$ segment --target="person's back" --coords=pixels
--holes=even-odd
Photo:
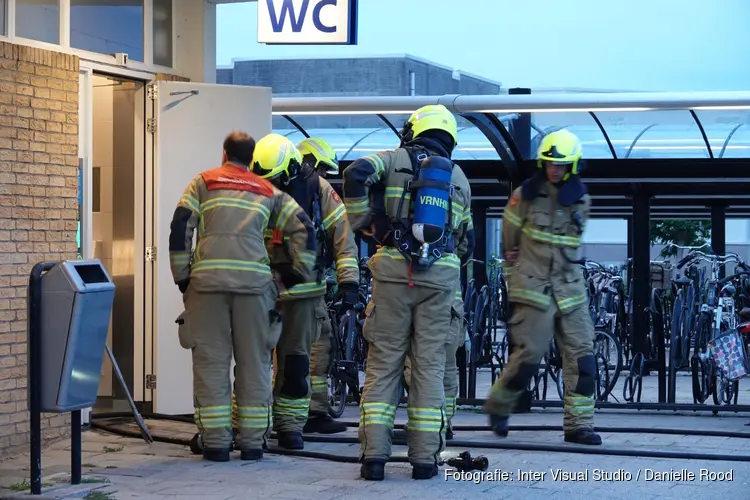
[[[361,416],[359,432],[363,462],[361,474],[367,480],[383,480],[385,473],[384,466],[391,453],[391,435],[396,407],[391,403],[397,399],[405,356],[411,357],[412,383],[408,409],[409,458],[414,479],[429,479],[436,476],[438,457],[444,446],[445,416],[445,396],[442,382],[445,364],[445,349],[451,325],[451,308],[459,278],[460,261],[456,253],[456,241],[462,239],[469,227],[464,215],[470,203],[470,188],[463,171],[449,159],[456,144],[457,128],[455,117],[443,105],[422,107],[410,117],[401,134],[403,146],[393,151],[384,151],[357,159],[343,172],[346,207],[353,229],[382,244],[369,263],[373,278],[372,297],[366,308],[363,336],[369,343],[366,375],[360,410]],[[384,214],[372,212],[370,188],[379,184],[384,188],[387,233],[377,234]]]
[[[213,461],[228,461],[233,439],[232,420],[232,400],[229,372],[232,357],[236,360],[235,383],[239,432],[237,443],[243,460],[256,460],[262,457],[265,439],[271,423],[269,395],[271,386],[271,354],[277,340],[270,326],[270,318],[277,292],[263,238],[266,227],[271,224],[288,237],[290,262],[277,271],[287,287],[310,278],[316,248],[314,239],[309,237],[313,225],[294,200],[249,170],[256,142],[244,133],[233,133],[225,139],[222,166],[196,176],[183,194],[172,220],[170,238],[170,263],[174,280],[183,294],[186,320],[180,329],[180,345],[192,351],[196,417],[204,458]],[[196,248],[192,250],[192,238],[197,231]]]
[[[191,283],[198,292],[225,292],[257,294],[266,289],[272,278],[263,238],[272,211],[279,201],[278,194],[271,184],[245,169],[231,163],[202,173],[194,179],[190,189],[194,194],[186,194],[182,200],[198,207],[201,218],[197,226],[197,242],[191,265]],[[248,280],[248,273],[254,277]]]

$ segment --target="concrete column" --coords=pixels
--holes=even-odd
[[[174,67],[178,73],[194,82],[216,83],[216,4],[208,0],[181,0],[174,3],[173,28],[175,32]]]

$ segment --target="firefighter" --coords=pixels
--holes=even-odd
[[[466,322],[464,317],[463,300],[460,280],[455,292],[452,310],[451,328],[445,352],[445,371],[443,381],[446,403],[446,415],[447,421],[446,440],[453,440],[452,420],[456,412],[456,398],[458,394],[458,375],[456,361],[457,350],[464,345],[466,332]],[[474,236],[473,221],[469,211],[463,216],[467,224],[466,238],[457,246],[456,254],[461,259],[462,265],[466,264],[473,254],[474,246]],[[411,381],[411,365],[409,357],[405,359],[404,378],[404,384],[407,391]],[[398,436],[394,431],[394,437]]]
[[[277,434],[279,446],[289,449],[299,450],[304,448],[302,430],[307,421],[311,400],[310,379],[312,346],[321,333],[328,319],[328,313],[323,299],[326,289],[325,266],[335,260],[341,274],[340,288],[343,292],[345,302],[353,306],[357,298],[359,271],[356,256],[356,248],[346,215],[345,206],[328,182],[318,176],[314,168],[314,155],[307,154],[307,162],[293,143],[279,134],[270,134],[257,143],[253,161],[253,171],[293,197],[310,216],[313,223],[313,236],[316,240],[318,251],[314,264],[315,274],[312,279],[281,292],[276,305],[282,320],[281,334],[276,348],[273,414],[273,427]],[[272,261],[283,257],[287,246],[280,233],[272,228],[266,233],[266,241]],[[318,143],[307,143],[307,149]],[[278,162],[283,157],[289,161]]]
[[[564,129],[549,134],[542,139],[538,152],[538,173],[513,192],[504,212],[502,242],[512,315],[508,323],[515,347],[499,380],[494,384],[484,409],[490,416],[490,424],[496,434],[504,438],[508,432],[508,419],[547,350],[554,334],[563,356],[564,398],[564,439],[568,442],[591,445],[601,445],[601,437],[593,431],[595,382],[594,329],[587,305],[587,295],[580,265],[574,259],[590,212],[590,197],[578,174],[582,151],[581,143],[576,136]]]
[[[192,180],[179,201],[172,220],[169,242],[170,265],[173,278],[183,296],[185,311],[179,333],[181,345],[192,350],[194,386],[195,420],[199,429],[204,459],[212,461],[228,461],[233,439],[232,424],[232,393],[229,370],[233,355],[236,362],[235,387],[239,413],[237,445],[244,461],[261,459],[271,423],[270,401],[272,352],[277,340],[271,331],[270,318],[277,292],[264,245],[264,234],[267,226],[277,227],[288,238],[289,260],[274,270],[287,288],[308,280],[312,274],[316,248],[310,219],[293,199],[249,170],[256,142],[244,132],[233,132],[224,140],[222,166],[201,173]],[[197,243],[193,250],[192,239],[197,227]]]
[[[332,146],[320,138],[307,138],[296,146],[302,155],[302,171],[299,177],[290,183],[290,194],[295,196],[296,185],[304,183],[309,186],[306,192],[314,192],[317,208],[308,213],[315,223],[315,212],[319,211],[319,217],[323,220],[320,224],[319,255],[322,260],[321,265],[327,269],[335,263],[336,274],[342,306],[338,313],[344,313],[352,308],[358,300],[359,270],[357,256],[358,250],[345,209],[339,196],[325,179],[326,174],[334,175],[338,173],[338,158]],[[311,352],[310,367],[311,396],[308,419],[302,431],[308,433],[333,434],[347,431],[346,425],[335,421],[329,414],[328,389],[328,374],[330,366],[333,341],[330,319],[327,314],[323,320],[319,337],[313,344]],[[324,311],[327,307],[324,299],[321,295],[319,305]],[[299,204],[304,201],[297,197]]]
[[[468,226],[463,218],[470,205],[470,187],[464,173],[450,158],[456,145],[457,129],[455,117],[442,105],[430,105],[419,109],[410,117],[401,133],[401,145],[395,150],[383,151],[357,159],[343,173],[345,202],[353,229],[383,244],[368,262],[373,278],[372,297],[366,308],[363,336],[368,343],[365,385],[361,399],[359,432],[362,477],[368,480],[383,480],[384,465],[391,454],[391,438],[405,357],[411,357],[412,384],[408,408],[408,455],[414,479],[428,479],[437,475],[438,458],[445,445],[446,418],[445,399],[442,384],[445,362],[445,350],[451,323],[451,307],[459,278],[460,262],[455,253],[455,241],[463,239]],[[379,218],[370,211],[370,188],[382,184],[385,190],[385,210],[390,227],[386,234],[377,234]]]

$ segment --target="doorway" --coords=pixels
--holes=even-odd
[[[91,142],[90,200],[91,228],[90,239],[91,257],[100,260],[109,273],[115,285],[115,295],[107,341],[114,355],[128,390],[136,401],[143,398],[143,320],[141,315],[143,298],[142,265],[139,261],[142,251],[142,222],[143,198],[140,186],[144,168],[145,102],[145,83],[101,74],[93,74],[91,78]],[[95,410],[100,411],[128,411],[128,403],[126,395],[109,359],[105,354]]]

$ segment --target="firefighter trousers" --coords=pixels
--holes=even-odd
[[[457,350],[464,344],[465,322],[463,315],[463,303],[460,301],[455,301],[452,307],[452,314],[451,327],[445,351],[445,370],[443,379],[443,383],[446,405],[446,410],[447,428],[450,428],[452,419],[455,415],[456,411],[456,400],[458,393],[458,374],[456,362],[456,358]],[[411,382],[411,362],[409,357],[405,358],[404,375],[404,382],[408,393]]]
[[[311,386],[311,398],[309,412],[312,415],[322,416],[327,415],[329,410],[328,387],[328,373],[330,368],[331,358],[331,352],[333,348],[332,326],[328,315],[324,298],[321,296],[319,306],[326,311],[325,318],[319,322],[320,330],[320,334],[317,340],[313,343],[310,362],[311,366],[310,376]]]
[[[547,311],[524,304],[513,304],[513,313],[508,325],[513,337],[514,349],[503,372],[492,388],[484,409],[486,413],[503,417],[509,416],[534,373],[538,371],[538,364],[549,349],[553,337],[562,356],[564,393],[564,415],[563,426],[565,431],[573,431],[583,428],[593,428],[595,383],[594,332],[592,320],[586,307],[579,307],[562,314],[553,300]]]
[[[441,290],[373,279],[372,297],[366,308],[363,336],[368,343],[368,352],[365,381],[360,407],[360,423],[359,427],[360,455],[363,459],[389,459],[391,455],[391,438],[404,368],[405,359],[409,355],[411,366],[411,382],[407,412],[408,418],[407,429],[408,459],[412,465],[436,465],[440,454],[445,446],[445,433],[447,425],[443,384],[446,345],[451,325],[451,305],[454,295],[454,289]]]
[[[205,449],[218,450],[229,449],[233,441],[232,422],[232,388],[230,382],[230,368],[233,355],[236,363],[234,388],[238,407],[238,428],[237,447],[242,450],[261,450],[271,429],[271,373],[272,353],[277,341],[269,323],[269,315],[277,292],[274,284],[270,284],[267,293],[256,295],[225,293],[202,293],[189,289],[185,297],[185,305],[189,333],[181,332],[181,342],[192,347],[195,418]]]
[[[301,432],[307,420],[311,396],[309,376],[312,345],[316,341],[321,329],[320,325],[327,315],[325,308],[320,306],[321,297],[302,297],[291,300],[277,301],[277,309],[280,313],[282,322],[281,333],[275,352],[274,363],[273,414],[273,429],[277,432]]]

